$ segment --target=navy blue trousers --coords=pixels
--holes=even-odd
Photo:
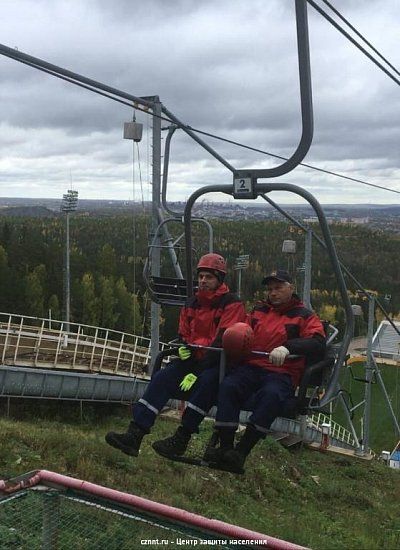
[[[141,399],[133,405],[133,419],[144,431],[149,432],[159,414],[169,399],[181,399],[187,401],[187,406],[182,418],[182,424],[189,432],[194,433],[198,431],[198,427],[212,406],[216,404],[219,382],[219,371],[218,367],[206,369],[199,374],[198,378],[190,391],[184,392],[178,387],[185,375],[193,371],[193,361],[182,361],[178,359],[173,361],[154,375]]]
[[[238,427],[240,412],[251,397],[251,409],[252,413],[248,422],[258,431],[265,434],[275,419],[282,414],[285,401],[293,396],[294,392],[290,375],[268,371],[262,368],[248,365],[243,365],[232,370],[223,380],[219,388],[218,405],[216,420],[216,428],[236,429]]]

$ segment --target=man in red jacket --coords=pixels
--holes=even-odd
[[[250,355],[245,364],[239,366],[230,371],[221,383],[218,396],[218,406],[215,426],[219,433],[220,447],[214,455],[220,468],[241,474],[246,458],[256,443],[265,436],[273,421],[282,413],[285,401],[292,397],[304,371],[306,363],[316,362],[323,357],[326,345],[324,328],[316,314],[306,308],[294,291],[291,278],[287,271],[277,270],[264,278],[263,282],[267,288],[267,300],[257,304],[248,318],[248,322],[253,329],[254,335],[253,351],[267,352],[270,356]],[[246,429],[238,444],[234,448],[234,438],[239,422],[240,409],[253,394],[255,404]],[[292,359],[288,355],[302,356]]]
[[[236,322],[245,321],[245,312],[244,305],[235,294],[231,293],[224,281],[226,273],[226,261],[220,254],[208,253],[200,259],[197,266],[198,290],[194,296],[188,299],[180,314],[178,334],[182,344],[179,350],[179,357],[154,375],[142,398],[133,405],[133,418],[126,433],[109,432],[105,438],[107,443],[131,456],[138,456],[140,446],[144,435],[148,434],[158,415],[169,399],[173,398],[186,399],[187,405],[181,425],[173,436],[162,441],[156,450],[165,454],[183,455],[192,434],[198,431],[199,425],[215,401],[218,390],[219,374],[219,353],[201,350],[189,347],[193,345],[220,347],[224,330]],[[207,387],[206,393],[197,389]]]

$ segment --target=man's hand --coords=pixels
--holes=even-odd
[[[180,384],[180,386],[181,390],[185,391],[189,391],[197,380],[197,376],[192,373],[188,373],[183,379]]]
[[[178,354],[180,359],[183,361],[184,361],[188,360],[191,356],[191,350],[189,349],[185,346],[180,346],[178,350]]]
[[[269,355],[269,359],[271,363],[277,366],[282,366],[286,358],[289,354],[290,353],[288,349],[284,346],[280,346],[275,348],[271,351]]]

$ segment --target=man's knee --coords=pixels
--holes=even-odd
[[[241,383],[234,379],[230,377],[226,377],[219,386],[219,394],[221,398],[230,397],[238,397],[241,393]]]
[[[219,384],[219,374],[217,370],[211,369],[207,369],[209,370],[204,371],[199,374],[195,385],[199,388],[201,387],[206,388],[218,388]]]
[[[272,402],[276,402],[280,401],[280,392],[275,388],[267,386],[263,386],[257,393],[257,401],[262,401],[267,403]]]
[[[161,369],[156,373],[153,376],[151,383],[166,383],[170,381],[175,381],[179,378],[184,376],[183,372],[180,371],[183,369],[179,369],[179,366],[174,363],[169,363],[165,368]]]

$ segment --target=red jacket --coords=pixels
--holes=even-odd
[[[323,326],[317,315],[305,307],[297,296],[293,295],[292,300],[286,305],[274,307],[270,302],[259,302],[248,317],[248,321],[254,332],[254,339],[253,350],[268,352],[279,346],[285,346],[291,354],[304,356],[297,359],[287,359],[282,366],[273,365],[267,357],[254,355],[248,360],[248,364],[258,366],[271,371],[290,374],[294,386],[298,385],[307,362],[313,362],[321,359],[325,350],[325,334]]]
[[[237,322],[244,322],[246,317],[244,305],[236,295],[230,291],[227,285],[223,283],[214,291],[205,291],[199,290],[193,297],[189,298],[185,305],[180,312],[179,327],[178,331],[180,339],[189,344],[195,344],[199,345],[220,347],[223,332],[228,327]],[[204,356],[204,352],[196,352],[196,358],[199,359]]]

